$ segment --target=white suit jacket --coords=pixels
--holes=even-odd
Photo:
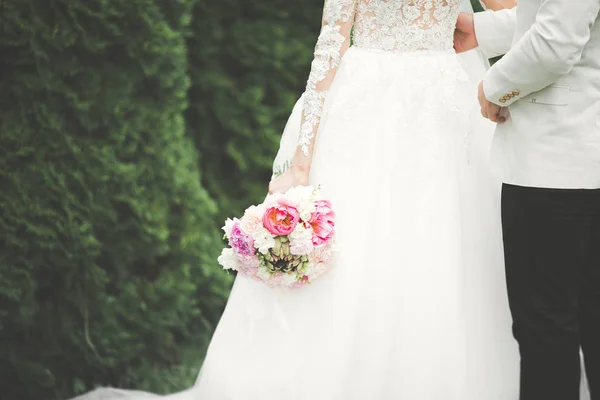
[[[482,82],[487,99],[506,108],[502,111],[507,117],[507,123],[498,124],[492,148],[492,161],[499,168],[504,182],[522,186],[556,188],[600,188],[600,0],[520,0],[517,8],[511,10],[489,11],[475,14],[475,30],[481,49],[487,57],[507,54],[489,70]]]

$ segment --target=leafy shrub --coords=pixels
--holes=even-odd
[[[125,386],[154,385],[144,374],[179,362],[183,351],[189,343],[205,344],[221,311],[229,282],[214,263],[220,244],[219,232],[213,222],[217,206],[201,185],[196,149],[185,133],[184,112],[187,106],[188,68],[185,37],[195,0],[53,0],[6,0],[0,3],[0,192],[0,389],[2,399],[37,400],[60,399],[103,383]],[[188,382],[175,382],[153,389],[167,391]]]
[[[190,107],[185,115],[201,156],[200,164],[203,171],[203,184],[219,204],[218,223],[227,215],[238,215],[251,203],[260,202],[265,196],[273,162],[284,126],[296,101],[305,87],[321,22],[323,0],[305,0],[301,5],[285,0],[199,0],[195,8],[191,35],[187,40],[190,57],[190,74],[192,85],[190,91]]]

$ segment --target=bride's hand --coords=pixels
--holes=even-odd
[[[308,171],[306,168],[293,165],[288,169],[281,175],[271,181],[269,185],[269,194],[278,193],[283,193],[290,189],[294,187],[300,186],[304,186],[308,185]]]

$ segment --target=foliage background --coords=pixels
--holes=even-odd
[[[214,262],[222,244],[219,229],[224,216],[239,214],[247,204],[260,201],[264,193],[281,132],[291,108],[304,87],[319,26],[323,0],[306,0],[300,3],[277,0],[0,0],[0,392],[3,400],[60,400],[103,384],[167,393],[192,385],[213,330],[223,309],[231,281]]]

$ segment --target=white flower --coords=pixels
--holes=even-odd
[[[232,218],[227,218],[226,222],[225,220],[225,224],[222,228],[225,233],[225,235],[228,239],[231,235],[231,233],[234,225],[238,220],[237,218],[231,219]]]
[[[307,210],[304,210],[300,212],[300,216],[301,220],[305,222],[309,222],[311,218],[312,214],[312,212]]]
[[[265,228],[264,228],[262,220],[264,213],[264,207],[260,206],[253,206],[247,209],[243,217],[240,221],[240,227],[243,232],[253,237],[256,235],[262,235]]]
[[[252,235],[254,242],[254,246],[260,253],[265,254],[272,248],[275,246],[275,240],[272,234],[271,234],[264,228]]]
[[[266,267],[261,265],[258,269],[256,275],[258,277],[264,280],[267,280],[271,278],[271,274]]]
[[[246,216],[253,217],[258,219],[262,219],[265,209],[264,205],[260,204],[262,205],[254,206],[255,205],[248,207],[244,213],[244,217],[248,217]]]
[[[295,273],[286,273],[288,274],[283,274],[282,278],[283,284],[288,286],[293,284],[297,282],[297,274]]]
[[[299,186],[288,190],[285,195],[285,197],[288,201],[296,206],[299,212],[301,219],[306,222],[310,221],[311,214],[315,211],[315,207],[314,202],[316,200],[316,196],[315,189],[310,186]]]
[[[218,262],[224,269],[229,270],[237,270],[238,265],[238,261],[235,253],[233,249],[229,248],[224,248],[221,254],[218,258]]]
[[[310,202],[314,201],[315,193],[315,189],[311,186],[298,186],[288,190],[285,194],[285,198],[294,203],[299,204],[304,201],[310,201]]]
[[[274,237],[264,226],[262,220],[265,210],[265,205],[261,203],[261,205],[249,207],[245,212],[240,224],[242,231],[252,237],[254,241],[254,247],[258,249],[262,254],[266,254],[268,250],[272,248],[275,244]]]
[[[281,193],[275,193],[267,196],[265,200],[262,205],[258,206],[263,208],[263,210],[279,203],[284,197],[285,196]],[[262,219],[262,214],[261,217]]]
[[[290,254],[300,256],[307,255],[313,251],[314,246],[312,240],[312,230],[305,228],[302,224],[298,224],[294,231],[289,235],[290,243]]]
[[[305,197],[298,205],[298,210],[303,221],[307,222],[310,220],[312,213],[314,213],[316,209],[315,204],[315,200],[313,196],[309,196],[311,197]]]

